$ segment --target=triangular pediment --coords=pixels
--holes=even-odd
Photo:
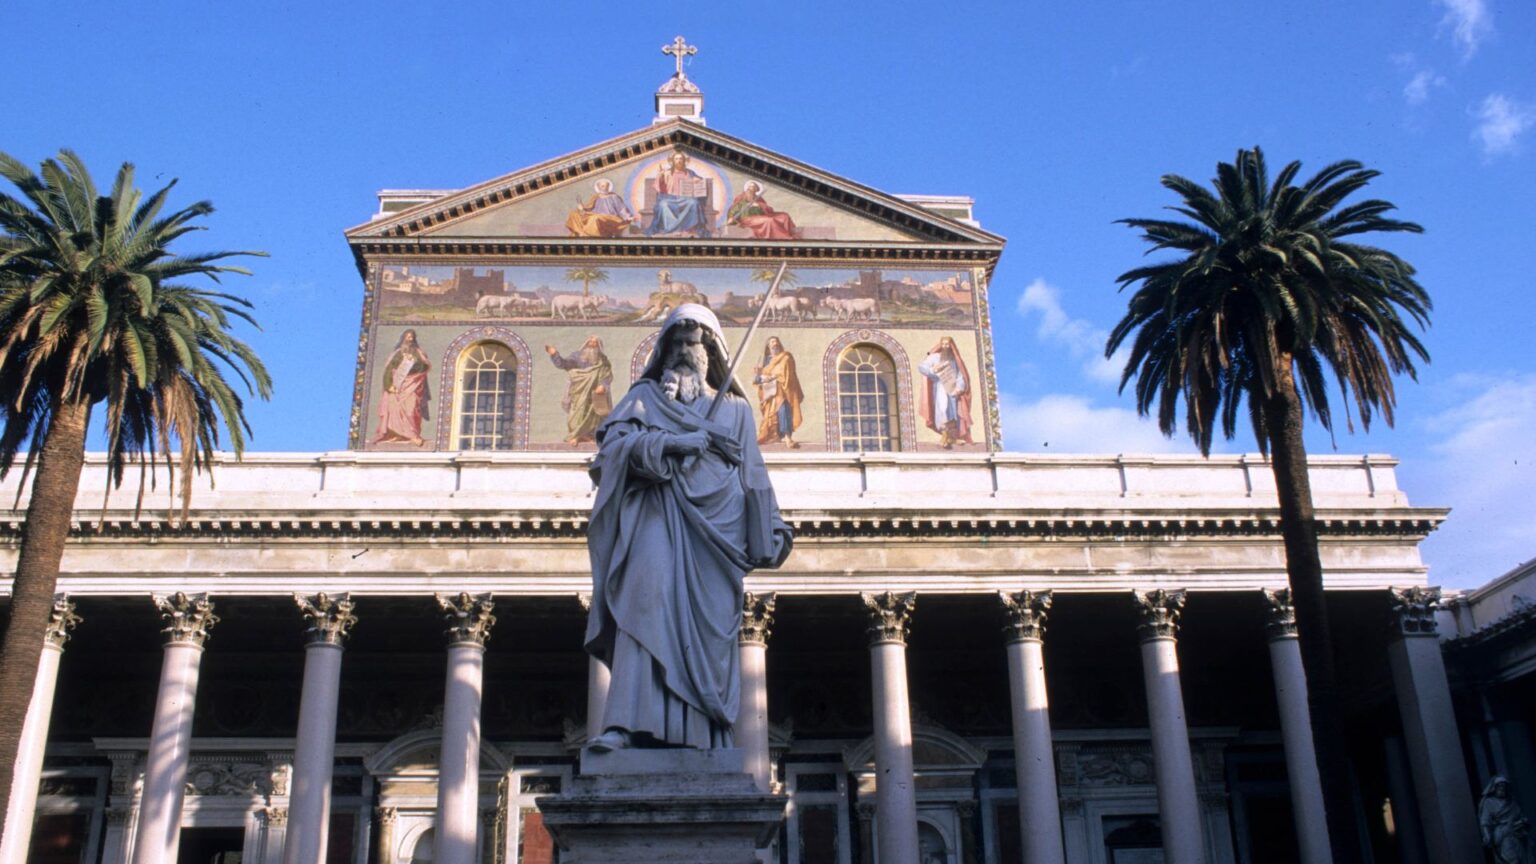
[[[1003,239],[978,228],[694,123],[677,120],[624,135],[572,154],[461,190],[441,193],[346,232],[355,242],[399,238],[455,240],[573,240],[600,243],[690,241],[761,242],[820,245],[925,244],[1001,246]]]

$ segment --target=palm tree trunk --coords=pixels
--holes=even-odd
[[[20,549],[10,598],[10,615],[0,653],[0,815],[6,812],[12,788],[14,764],[18,757],[22,729],[31,700],[38,665],[51,612],[59,568],[69,532],[84,459],[85,438],[90,410],[88,401],[55,406],[32,479],[32,493],[21,532]],[[17,830],[30,830],[31,826],[16,826]]]
[[[1311,494],[1303,432],[1302,407],[1289,362],[1285,363],[1278,393],[1264,405],[1273,474],[1276,481],[1287,570],[1296,617],[1301,654],[1306,675],[1311,721],[1334,864],[1365,860],[1356,823],[1352,775],[1344,729],[1342,709],[1335,678],[1333,649],[1319,553],[1316,518]]]

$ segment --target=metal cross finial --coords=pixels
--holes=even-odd
[[[694,55],[698,50],[696,46],[687,45],[684,37],[680,36],[675,37],[671,44],[661,47],[664,54],[674,55],[676,66],[675,77],[685,78],[683,63],[685,56]]]

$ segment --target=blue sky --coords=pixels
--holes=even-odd
[[[1313,453],[1389,452],[1403,459],[1398,478],[1415,504],[1455,507],[1450,523],[1424,545],[1433,583],[1477,585],[1536,554],[1536,297],[1536,5],[1486,0],[1299,2],[836,4],[734,4],[9,2],[0,148],[34,165],[64,145],[80,151],[104,183],[121,160],[135,161],[145,186],[179,176],[182,203],[209,197],[220,208],[194,246],[270,251],[236,287],[256,300],[265,331],[252,337],[278,379],[274,401],[251,408],[256,450],[344,448],[361,288],[341,231],[368,218],[379,187],[464,187],[647,124],[651,93],[672,68],[658,48],[679,32],[701,48],[688,70],[705,91],[711,126],[892,193],[972,194],[983,226],[1011,240],[991,289],[1009,449],[1054,452],[1191,452],[1136,418],[1097,354],[1125,305],[1113,278],[1141,261],[1141,242],[1115,218],[1155,215],[1172,200],[1157,179],[1170,172],[1205,180],[1241,146],[1262,145],[1274,165],[1300,158],[1305,175],[1336,159],[1355,158],[1384,173],[1369,189],[1428,230],[1384,242],[1416,265],[1437,306],[1427,341],[1434,359],[1415,382],[1401,381],[1398,428],[1310,435]],[[1254,449],[1241,438],[1226,451]]]

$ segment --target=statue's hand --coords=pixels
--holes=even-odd
[[[700,430],[672,435],[666,443],[664,448],[666,453],[688,456],[696,456],[702,454],[709,445],[709,436],[707,432]]]

